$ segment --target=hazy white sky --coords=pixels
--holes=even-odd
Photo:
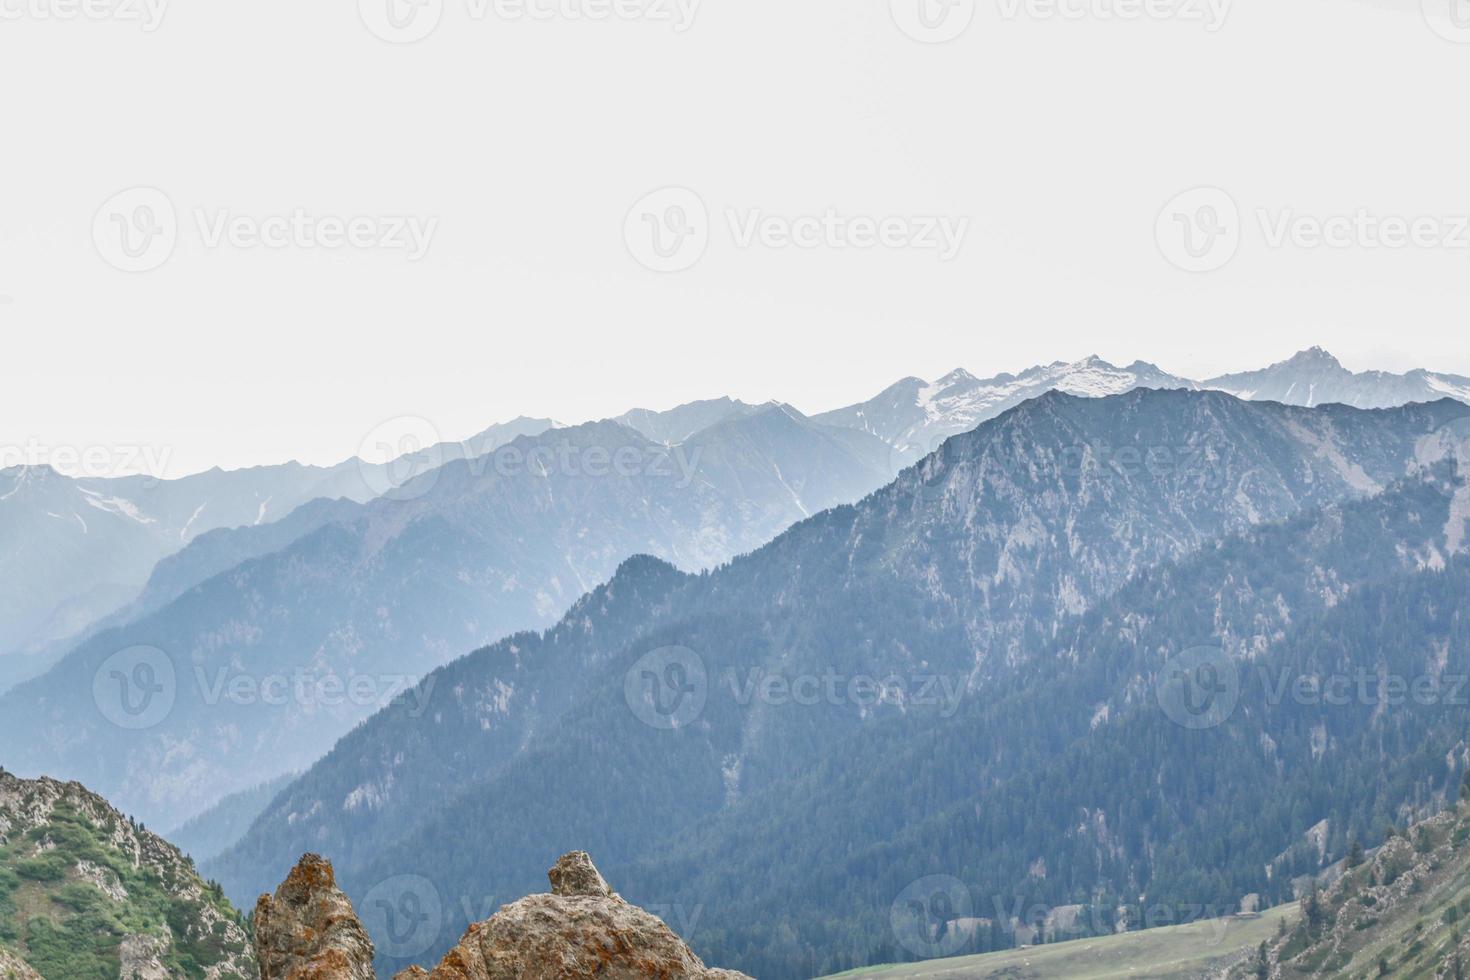
[[[549,415],[569,422],[703,397],[780,398],[812,412],[868,397],[901,375],[980,374],[1095,353],[1124,364],[1139,357],[1194,377],[1260,365],[1320,343],[1352,366],[1470,371],[1470,8],[1464,21],[1439,20],[1438,8],[1465,0],[1148,0],[1164,16],[1118,17],[1141,0],[0,0],[0,445],[168,447],[171,473],[291,459],[333,462],[353,453],[380,422],[402,414],[432,419],[445,437],[465,436],[511,415]],[[1180,271],[1156,231],[1162,209],[1183,190],[1221,188],[1239,210],[1229,264],[1204,274]],[[1430,218],[1420,242],[1400,249],[1357,222],[1340,248],[1313,245],[1310,224],[1363,212],[1375,221]],[[695,249],[660,259],[637,235],[693,228]],[[157,198],[119,191],[155,187],[177,220],[176,244],[159,255],[137,245],[171,240]],[[878,219],[907,247],[835,247],[873,237]],[[957,255],[911,246],[963,227]],[[330,247],[351,218],[363,247]],[[816,247],[778,247],[785,227]],[[379,39],[437,28],[413,45]],[[914,40],[969,28],[944,45]]]

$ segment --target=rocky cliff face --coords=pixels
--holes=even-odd
[[[182,976],[210,980],[254,980],[257,974],[245,930],[218,888],[201,881],[191,862],[174,847],[116,812],[106,801],[76,784],[46,779],[26,781],[0,770],[0,980],[31,980],[113,976],[136,980],[173,980]]]
[[[16,955],[0,947],[0,980],[42,980],[42,978]]]
[[[1300,922],[1227,974],[1228,980],[1247,980],[1264,975],[1273,979],[1383,976],[1445,980],[1462,980],[1470,971],[1470,938],[1464,934],[1465,919],[1470,913],[1470,898],[1463,889],[1470,878],[1470,805],[1463,803],[1393,836],[1380,847],[1331,870],[1340,871],[1329,886],[1304,896]]]
[[[575,852],[562,857],[549,872],[552,894],[534,895],[507,906],[489,920],[473,926],[432,972],[416,966],[400,972],[394,980],[516,980],[532,977],[548,980],[749,980],[740,974],[708,968],[661,920],[619,897],[602,877],[585,852]],[[256,947],[263,980],[374,980],[372,945],[345,895],[337,887],[330,863],[315,855],[306,855],[273,896],[262,896],[256,910]]]
[[[374,947],[345,895],[337,888],[332,865],[318,855],[306,854],[273,896],[260,896],[255,913],[256,948],[262,980],[375,980],[372,965]]]

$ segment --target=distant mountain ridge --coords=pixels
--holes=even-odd
[[[945,438],[967,430],[1045,392],[1056,391],[1086,397],[1106,397],[1139,388],[1225,391],[1246,401],[1272,401],[1303,407],[1339,403],[1363,409],[1396,407],[1451,398],[1470,404],[1470,378],[1419,370],[1397,375],[1382,371],[1351,372],[1319,346],[1261,370],[1199,381],[1173,374],[1142,360],[1121,368],[1097,357],[1033,367],[1017,374],[1004,373],[981,379],[960,368],[932,383],[913,377],[901,380],[868,401],[814,416],[820,421],[873,433],[894,448],[895,471],[937,449]]]
[[[308,520],[295,540],[263,527],[225,532],[189,574],[210,576],[128,621],[92,635],[44,675],[0,697],[0,736],[8,766],[24,774],[60,772],[80,779],[159,826],[179,825],[223,797],[311,765],[341,735],[435,668],[476,647],[522,629],[551,625],[580,596],[607,579],[627,556],[648,552],[696,572],[760,546],[803,517],[860,498],[888,481],[886,447],[873,437],[816,424],[785,405],[720,423],[672,450],[612,421],[555,430],[425,472],[386,499],[328,507]],[[177,681],[162,718],[128,731],[106,710],[131,689],[110,686],[110,657],[145,649],[149,671]],[[308,694],[322,684],[361,683],[363,697],[308,698],[297,690],[300,676]],[[278,703],[262,703],[262,683],[292,692]],[[214,552],[246,559],[221,571]]]
[[[960,369],[933,383],[907,378],[867,402],[811,418],[777,401],[756,406],[725,397],[566,430],[548,419],[518,419],[462,443],[432,447],[409,458],[404,498],[370,503],[385,475],[354,460],[319,473],[293,464],[250,477],[215,472],[220,500],[200,509],[179,485],[165,484],[168,521],[153,517],[126,495],[50,474],[34,474],[7,491],[0,472],[0,540],[27,539],[33,480],[53,478],[93,522],[91,542],[108,561],[89,564],[83,552],[55,546],[56,569],[83,568],[82,581],[64,580],[54,591],[74,590],[35,637],[53,636],[27,664],[0,654],[0,694],[25,671],[73,652],[80,658],[48,682],[0,706],[16,705],[13,765],[85,775],[131,808],[169,825],[190,817],[221,796],[306,766],[379,702],[333,711],[315,707],[263,736],[277,742],[255,744],[243,771],[209,775],[210,766],[243,731],[230,722],[130,734],[88,744],[112,727],[88,727],[98,716],[88,675],[109,655],[137,642],[167,650],[185,674],[202,667],[252,676],[303,666],[326,677],[353,671],[408,680],[515,630],[550,626],[576,598],[606,579],[629,555],[648,551],[688,571],[711,568],[761,545],[798,521],[859,500],[917,461],[945,456],[944,440],[965,434],[1032,399],[1063,406],[1051,393],[1110,398],[1141,389],[1196,392],[1231,385],[1243,396],[1300,403],[1425,401],[1442,388],[1470,401],[1470,381],[1426,372],[1353,374],[1318,349],[1258,372],[1196,383],[1139,360],[1122,369],[1095,357],[979,379]],[[1010,433],[973,479],[1009,488],[1019,499],[988,502],[1016,525],[1007,535],[973,541],[972,569],[914,560],[905,573],[941,582],[944,574],[994,576],[965,624],[968,642],[1020,647],[1050,638],[1026,635],[1013,608],[1032,603],[1040,624],[1084,607],[1099,588],[1136,568],[1231,529],[1196,501],[1152,501],[1133,553],[1094,554],[1069,571],[1073,556],[1046,554],[1041,568],[1016,568],[1029,534],[1058,516],[1036,509],[1056,487],[1014,480],[1023,469],[1071,477],[1129,468],[1130,493],[1147,478],[1219,480],[1257,508],[1250,519],[1270,520],[1321,501],[1318,492],[1372,494],[1400,475],[1404,446],[1344,445],[1330,412],[1280,416],[1293,434],[1256,444],[1258,474],[1213,458],[1211,437],[1231,424],[1194,416],[1203,436],[1179,427],[1165,444],[1137,444],[1128,400],[1111,431],[1074,433],[1062,459],[1034,460],[1025,431]],[[490,453],[520,436],[550,453],[594,430],[603,434],[579,448],[666,454],[685,497],[656,493],[619,495],[612,508],[575,478],[557,492],[484,506]],[[1094,500],[1063,500],[1087,521],[1106,520],[1119,488],[1103,483]],[[158,561],[152,536],[182,521],[189,544]],[[228,501],[239,523],[199,533]],[[308,488],[268,495],[278,470]],[[955,608],[967,599],[940,591],[930,599]],[[106,565],[120,554],[137,564],[121,574]],[[1037,592],[1025,595],[1016,583],[1039,572]],[[49,581],[45,562],[23,589]],[[45,527],[68,527],[45,506]],[[1314,489],[1299,484],[1304,473],[1324,482]],[[1095,548],[1071,532],[1070,547]],[[678,472],[679,446],[690,472]],[[947,505],[975,503],[963,493]]]
[[[407,698],[359,726],[276,800],[238,846],[207,865],[234,894],[251,894],[285,871],[306,841],[332,855],[349,893],[360,895],[399,874],[425,875],[447,896],[490,887],[489,904],[525,890],[515,866],[577,837],[607,856],[635,898],[718,908],[693,941],[700,952],[760,976],[798,976],[894,958],[895,949],[876,947],[859,959],[812,959],[887,935],[881,919],[906,882],[935,870],[913,855],[963,841],[934,824],[922,840],[902,832],[951,792],[956,815],[989,813],[971,794],[991,785],[1014,795],[1005,811],[1024,828],[1038,821],[1017,802],[1096,788],[1076,775],[1105,757],[1083,759],[1046,794],[1027,778],[1066,746],[1045,735],[1071,736],[1115,690],[1067,687],[1080,620],[1149,569],[1208,557],[1218,540],[1319,509],[1285,540],[1268,525],[1257,554],[1321,562],[1326,583],[1338,561],[1344,586],[1360,577],[1445,564],[1453,491],[1435,481],[1355,513],[1348,546],[1331,536],[1337,507],[1384,493],[1444,458],[1438,434],[1470,410],[1451,401],[1380,412],[1245,403],[1219,392],[1136,391],[1102,400],[1048,393],[954,440],[866,500],[807,519],[760,550],[708,575],[690,576],[652,559],[632,559],[545,634],[518,634],[437,671],[432,723],[423,723]],[[648,658],[682,648],[696,657],[677,674],[709,679],[700,714],[668,731],[646,721],[625,684]],[[830,676],[900,679],[892,700],[801,703],[739,700],[742,682]],[[902,679],[947,678],[961,694],[954,722]],[[433,856],[466,827],[477,827],[482,847],[447,866]],[[965,746],[988,732],[1001,739],[983,782],[964,777],[982,758]],[[1092,844],[1066,842],[1045,853],[1060,892],[1086,885],[1060,874],[1059,857]],[[1144,623],[1163,622],[1172,606],[1139,594]],[[1281,616],[1267,591],[1243,606]],[[1024,849],[992,858],[1029,865],[1039,856]],[[1110,887],[1143,886],[1103,865]],[[1070,808],[1054,816],[1066,828],[1082,818]],[[807,936],[827,936],[824,953],[803,944]],[[770,923],[791,919],[800,926],[778,935]],[[1029,694],[1020,681],[1051,677]],[[1150,448],[1174,453],[1148,465]],[[1133,710],[1136,692],[1114,708]]]
[[[327,468],[290,464],[231,472],[217,470],[173,482],[134,477],[111,480],[73,480],[41,466],[0,471],[0,545],[9,545],[0,563],[0,637],[0,691],[47,666],[103,617],[117,613],[136,596],[156,564],[208,530],[269,524],[315,498],[367,501],[392,482],[384,465],[349,461]],[[1390,407],[1448,397],[1470,403],[1470,378],[1419,370],[1399,375],[1386,372],[1351,372],[1319,347],[1264,369],[1195,382],[1140,360],[1121,368],[1094,356],[980,379],[961,368],[932,383],[916,378],[903,379],[868,401],[812,416],[814,423],[872,434],[888,447],[887,468],[891,475],[937,449],[943,441],[1049,390],[1097,398],[1139,388],[1222,390],[1248,400],[1270,400],[1307,407],[1334,402],[1362,408]],[[657,444],[673,446],[723,421],[748,417],[768,408],[725,397],[689,403],[666,411],[632,410],[615,419]],[[424,448],[408,471],[418,472],[502,446],[518,435],[537,435],[558,425],[553,420],[521,418],[491,428],[467,441]],[[11,660],[11,651],[37,655],[35,660]]]
[[[1366,409],[1395,407],[1413,402],[1431,402],[1446,397],[1470,403],[1470,378],[1419,370],[1398,374],[1380,371],[1351,372],[1322,347],[1315,347],[1261,370],[1220,376],[1202,383],[1205,387],[1225,391],[1248,400],[1274,401],[1305,406],[1338,403]]]
[[[522,434],[539,434],[556,425],[552,421],[523,418],[490,428],[466,441],[423,447],[422,458],[374,464],[355,459],[326,468],[293,463],[233,471],[215,470],[171,481],[142,475],[116,478],[70,478],[45,465],[0,470],[0,692],[47,667],[106,617],[115,615],[136,598],[161,561],[178,554],[211,531],[266,527],[316,500],[366,502],[393,485],[397,479],[430,465],[491,451]],[[204,561],[204,570],[222,571],[219,558]],[[200,579],[185,574],[174,587],[196,584]],[[175,573],[189,565],[188,560],[175,565]]]
[[[1060,362],[1031,368],[1018,374],[1002,374],[982,380],[961,368],[932,383],[916,378],[903,379],[866,402],[815,416],[819,421],[873,433],[895,449],[895,471],[936,450],[945,439],[970,429],[1048,391],[1056,391],[1086,397],[1106,397],[1143,387],[1159,389],[1194,389],[1200,386],[1141,361],[1120,369],[1095,356],[1073,363]]]

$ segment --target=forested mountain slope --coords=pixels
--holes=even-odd
[[[306,534],[206,579],[141,617],[92,636],[45,675],[0,698],[0,737],[9,767],[28,775],[59,772],[85,781],[119,805],[160,826],[176,826],[226,795],[312,765],[351,727],[438,667],[463,653],[520,629],[553,624],[576,598],[608,577],[627,556],[648,552],[695,571],[759,546],[807,514],[859,497],[885,482],[886,449],[873,437],[817,425],[778,405],[716,426],[683,447],[662,447],[611,421],[555,431],[429,471],[388,498],[304,516]],[[263,551],[264,528],[234,533],[214,549],[227,555]],[[163,591],[176,568],[164,567],[156,578]],[[204,553],[189,575],[217,561]]]
[[[1277,642],[1281,601],[1303,625],[1361,583],[1449,568],[1403,588],[1428,595],[1453,572],[1446,535],[1458,491],[1453,470],[1425,476],[1422,469],[1447,453],[1441,430],[1468,410],[1455,402],[1376,413],[1247,404],[1221,394],[1142,391],[1098,401],[1051,394],[963,436],[861,504],[823,513],[721,571],[691,578],[648,558],[628,563],[546,635],[522,634],[438,671],[428,712],[415,718],[406,699],[354,732],[278,799],[241,845],[209,866],[238,895],[263,887],[305,847],[331,854],[356,895],[400,874],[427,874],[445,895],[491,900],[528,888],[514,869],[573,838],[605,855],[639,901],[716,909],[692,931],[696,946],[756,975],[792,976],[899,958],[882,925],[895,895],[942,857],[950,874],[978,873],[974,887],[1018,895],[1040,859],[1049,872],[1032,891],[1046,901],[1141,887],[1167,896],[1204,890],[1155,842],[1178,830],[1177,799],[1147,804],[1154,773],[1113,765],[1122,745],[1182,745],[1171,722],[1137,713],[1164,658],[1221,634]],[[1079,647],[1083,616],[1100,616],[1122,587],[1155,623],[1197,607],[1187,630],[1162,627],[1147,646],[1114,632],[1117,652]],[[1128,846],[1099,863],[1095,841],[1068,835],[1087,812],[1142,807]],[[1289,822],[1261,839],[1283,842],[1253,868],[1204,860],[1211,899],[1260,883],[1266,864],[1293,844]],[[1238,609],[1216,607],[1222,583],[1268,558],[1279,563],[1290,597],[1242,587]],[[471,859],[437,867],[431,858],[472,825],[485,843]],[[1148,584],[1178,561],[1206,563],[1159,598]],[[1215,545],[1264,521],[1284,519],[1280,526]],[[1381,499],[1340,508],[1414,475]],[[1331,529],[1351,516],[1352,537]]]

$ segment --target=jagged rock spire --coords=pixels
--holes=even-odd
[[[375,949],[347,897],[338,889],[332,864],[316,854],[305,855],[272,897],[261,895],[255,911],[256,949],[262,980],[376,980],[372,964]]]

